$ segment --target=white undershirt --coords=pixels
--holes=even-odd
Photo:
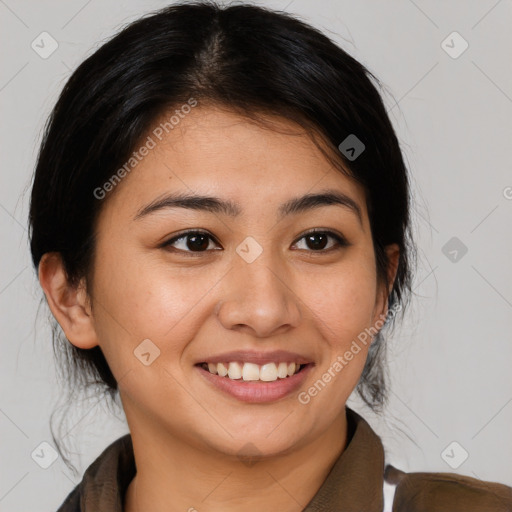
[[[392,512],[393,501],[396,488],[396,484],[390,484],[384,481],[383,487],[384,503],[384,507],[383,512]]]

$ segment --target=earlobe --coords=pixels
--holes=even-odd
[[[94,328],[93,319],[90,308],[87,302],[87,295],[83,281],[78,287],[71,286],[67,278],[60,253],[55,252],[44,254],[39,264],[39,280],[46,297],[48,304],[53,315],[61,327],[69,341],[78,348],[89,349],[98,345],[97,335]]]

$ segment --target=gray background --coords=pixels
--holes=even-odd
[[[512,176],[511,172],[512,108],[512,4],[511,0],[451,1],[432,0],[356,1],[273,0],[259,3],[295,13],[324,31],[373,71],[386,85],[385,99],[413,177],[415,230],[421,251],[413,304],[405,323],[390,342],[391,404],[383,417],[376,417],[355,401],[351,402],[381,434],[389,461],[407,471],[450,471],[512,485],[512,412],[511,333],[512,283],[511,264]],[[62,393],[62,384],[57,381],[45,309],[36,324],[37,306],[42,293],[31,266],[27,241],[27,215],[31,178],[43,124],[70,72],[106,38],[142,13],[169,4],[163,1],[56,1],[0,0],[0,33],[2,52],[0,76],[1,133],[0,234],[1,387],[0,410],[0,511],[19,512],[55,510],[78,481],[59,458],[47,469],[42,469],[30,456],[43,440],[52,445],[48,419]],[[70,417],[65,442],[74,449],[72,461],[82,473],[107,445],[127,431],[122,414],[114,415],[102,404],[91,400],[77,405]],[[42,59],[30,46],[43,30],[48,32],[60,45],[48,59]],[[444,50],[441,43],[455,30],[470,44],[467,50],[455,59]],[[443,248],[453,236],[467,247],[467,253],[453,262],[453,247]],[[462,48],[460,39],[447,38],[452,54]],[[465,450],[470,455],[460,466]]]

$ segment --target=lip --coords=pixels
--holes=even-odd
[[[281,350],[269,352],[259,352],[247,350],[245,351],[234,351],[208,357],[202,360],[196,361],[196,365],[203,363],[213,363],[246,362],[260,365],[267,364],[272,362],[277,363],[283,362],[290,363],[294,362],[298,364],[309,364],[313,361],[299,354],[288,351]]]
[[[300,363],[305,365],[300,371],[292,376],[270,382],[234,380],[227,377],[221,377],[206,370],[199,365],[194,366],[202,377],[211,385],[222,392],[227,394],[243,402],[252,403],[261,403],[272,402],[286,397],[298,389],[304,382],[313,366],[313,363]],[[270,360],[264,358],[259,360],[263,364],[277,360],[275,359]],[[255,359],[240,358],[245,362],[255,362]],[[208,362],[226,362],[226,358],[218,361],[212,359]],[[238,358],[228,360],[235,362]],[[293,358],[286,361],[294,362]]]

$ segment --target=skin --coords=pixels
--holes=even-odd
[[[347,443],[346,401],[363,371],[368,345],[307,404],[300,403],[296,394],[265,404],[244,403],[216,389],[203,378],[194,364],[211,356],[238,349],[267,351],[285,349],[305,355],[315,364],[299,391],[307,390],[346,351],[361,332],[375,324],[387,310],[388,289],[378,280],[364,190],[353,180],[334,169],[302,129],[285,119],[271,118],[276,129],[268,129],[228,111],[199,105],[170,132],[106,198],[99,220],[93,283],[73,288],[66,279],[58,253],[45,254],[39,269],[40,282],[53,314],[71,343],[86,350],[99,344],[116,379],[134,445],[137,474],[127,490],[125,512],[154,511],[301,511],[316,493]],[[177,191],[215,196],[238,203],[243,213],[238,216],[181,208],[170,208],[133,220],[139,209],[166,193]],[[326,205],[278,218],[278,207],[289,199],[329,189],[344,193],[361,207],[361,220],[346,206]],[[195,228],[211,233],[209,251],[192,253],[185,238],[166,248],[160,245],[184,230]],[[341,247],[330,236],[324,250],[316,249],[302,236],[315,227],[343,235],[350,245]],[[160,349],[160,356],[146,367],[133,354],[143,339],[149,339]],[[249,264],[234,250],[249,235],[264,249],[260,256]],[[398,261],[398,247],[394,244],[387,248],[390,265],[388,275],[392,284]],[[253,464],[246,464],[242,458],[258,452]]]

